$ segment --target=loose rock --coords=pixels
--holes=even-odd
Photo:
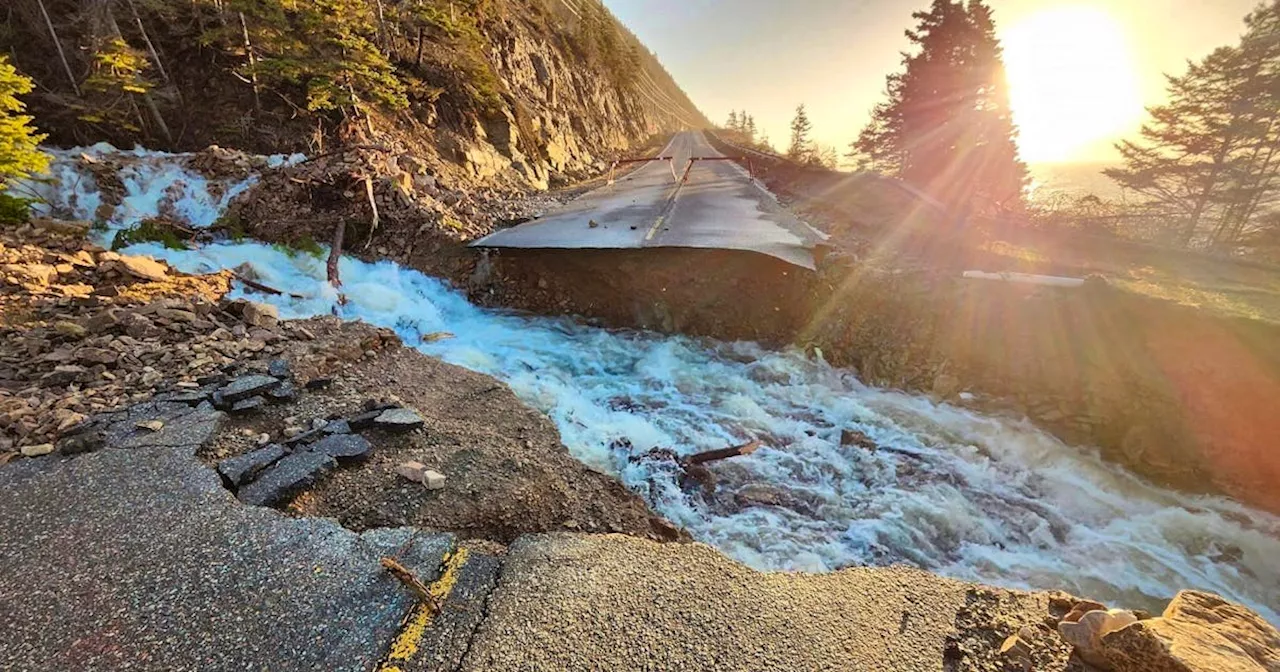
[[[366,458],[372,447],[368,440],[358,435],[342,434],[335,434],[322,439],[313,444],[309,447],[309,451],[330,456],[345,461]]]
[[[374,421],[377,426],[384,429],[403,432],[415,430],[424,426],[424,420],[416,411],[406,408],[394,408],[383,411]]]
[[[21,454],[30,458],[43,456],[52,453],[55,445],[46,443],[32,446],[25,446],[20,449]]]

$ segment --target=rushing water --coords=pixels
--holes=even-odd
[[[552,418],[575,457],[618,478],[699,539],[760,570],[827,571],[851,565],[911,564],[954,577],[1013,587],[1061,589],[1126,605],[1157,608],[1182,587],[1209,590],[1249,604],[1274,623],[1280,619],[1280,519],[1223,498],[1189,496],[1152,486],[1082,449],[1070,447],[1022,422],[991,418],[921,397],[864,386],[852,373],[794,352],[769,351],[749,343],[724,343],[586,327],[567,319],[536,318],[477,308],[443,282],[388,262],[370,264],[344,257],[341,270],[347,302],[339,314],[396,330],[407,343],[447,361],[503,379],[524,400]],[[154,244],[137,245],[128,252],[156,256],[187,272],[206,272],[250,263],[265,283],[306,298],[253,296],[278,305],[286,318],[330,314],[336,303],[322,261],[255,243],[224,243],[189,251],[165,250]],[[128,194],[103,235],[161,211],[161,204],[199,226],[212,224],[231,197],[253,183],[218,184],[213,198],[206,180],[184,168],[188,157],[138,151],[116,154]],[[768,447],[716,466],[720,487],[712,497],[682,491],[670,466],[629,459],[654,447],[671,447],[683,453],[722,447],[757,438]],[[55,213],[90,219],[100,201],[91,177],[76,169],[79,153],[111,154],[111,147],[56,152],[52,183],[34,185]],[[845,428],[860,430],[884,447],[876,453],[839,445]],[[423,344],[423,334],[452,332],[457,337]]]

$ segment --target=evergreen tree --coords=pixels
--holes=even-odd
[[[733,132],[737,132],[739,128],[739,122],[738,115],[736,110],[731,110],[728,119],[726,126],[726,130]]]
[[[755,144],[758,130],[753,115],[747,115],[743,133],[744,132],[749,144]]]
[[[1141,128],[1139,141],[1126,140],[1117,145],[1125,166],[1103,172],[1123,187],[1143,195],[1168,214],[1168,240],[1185,247],[1197,244],[1229,246],[1249,232],[1276,191],[1280,153],[1280,2],[1273,2],[1246,17],[1247,32],[1239,45],[1219,48],[1201,61],[1189,64],[1185,74],[1168,78],[1168,103],[1149,108],[1150,121]]]
[[[786,155],[793,160],[804,163],[808,163],[814,160],[814,152],[809,136],[811,129],[811,123],[808,118],[804,103],[797,106],[796,115],[791,124],[791,141]]]
[[[871,120],[849,150],[859,167],[896,175],[928,191],[957,209],[1018,207],[1027,181],[1025,165],[1018,159],[1002,55],[990,9],[982,0],[970,0],[967,6],[954,0],[934,0],[929,11],[912,14],[919,24],[906,35],[917,50],[904,56],[904,71],[887,77],[887,101],[874,107]]]
[[[24,178],[44,170],[48,164],[48,157],[36,148],[45,137],[36,133],[30,116],[23,114],[25,106],[17,96],[29,93],[33,88],[31,80],[20,74],[8,61],[8,57],[0,54],[0,195],[14,178]]]

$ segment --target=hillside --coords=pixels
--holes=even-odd
[[[508,172],[541,189],[657,134],[708,124],[654,56],[602,6],[592,0],[327,0],[320,2],[201,0],[179,3],[139,0],[116,2],[14,0],[0,29],[0,46],[37,85],[29,105],[53,144],[67,146],[97,143],[192,151],[213,144],[262,153],[332,151],[336,144],[383,143],[388,132],[421,155],[435,154],[479,181]]]

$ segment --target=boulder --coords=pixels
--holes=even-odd
[[[1094,610],[1084,613],[1076,620],[1071,620],[1075,613],[1069,615],[1058,623],[1058,630],[1063,639],[1073,646],[1081,659],[1096,667],[1105,668],[1107,657],[1103,650],[1102,639],[1105,635],[1137,622],[1136,615],[1129,611],[1114,609],[1112,610]]]
[[[1104,635],[1101,640],[1102,668],[1120,672],[1280,672],[1280,633],[1256,613],[1213,594],[1196,591],[1182,591],[1167,607],[1162,617],[1138,622]]]
[[[258,327],[272,327],[279,321],[279,310],[275,306],[254,302],[248,302],[243,306],[242,318],[245,323],[251,326]]]

